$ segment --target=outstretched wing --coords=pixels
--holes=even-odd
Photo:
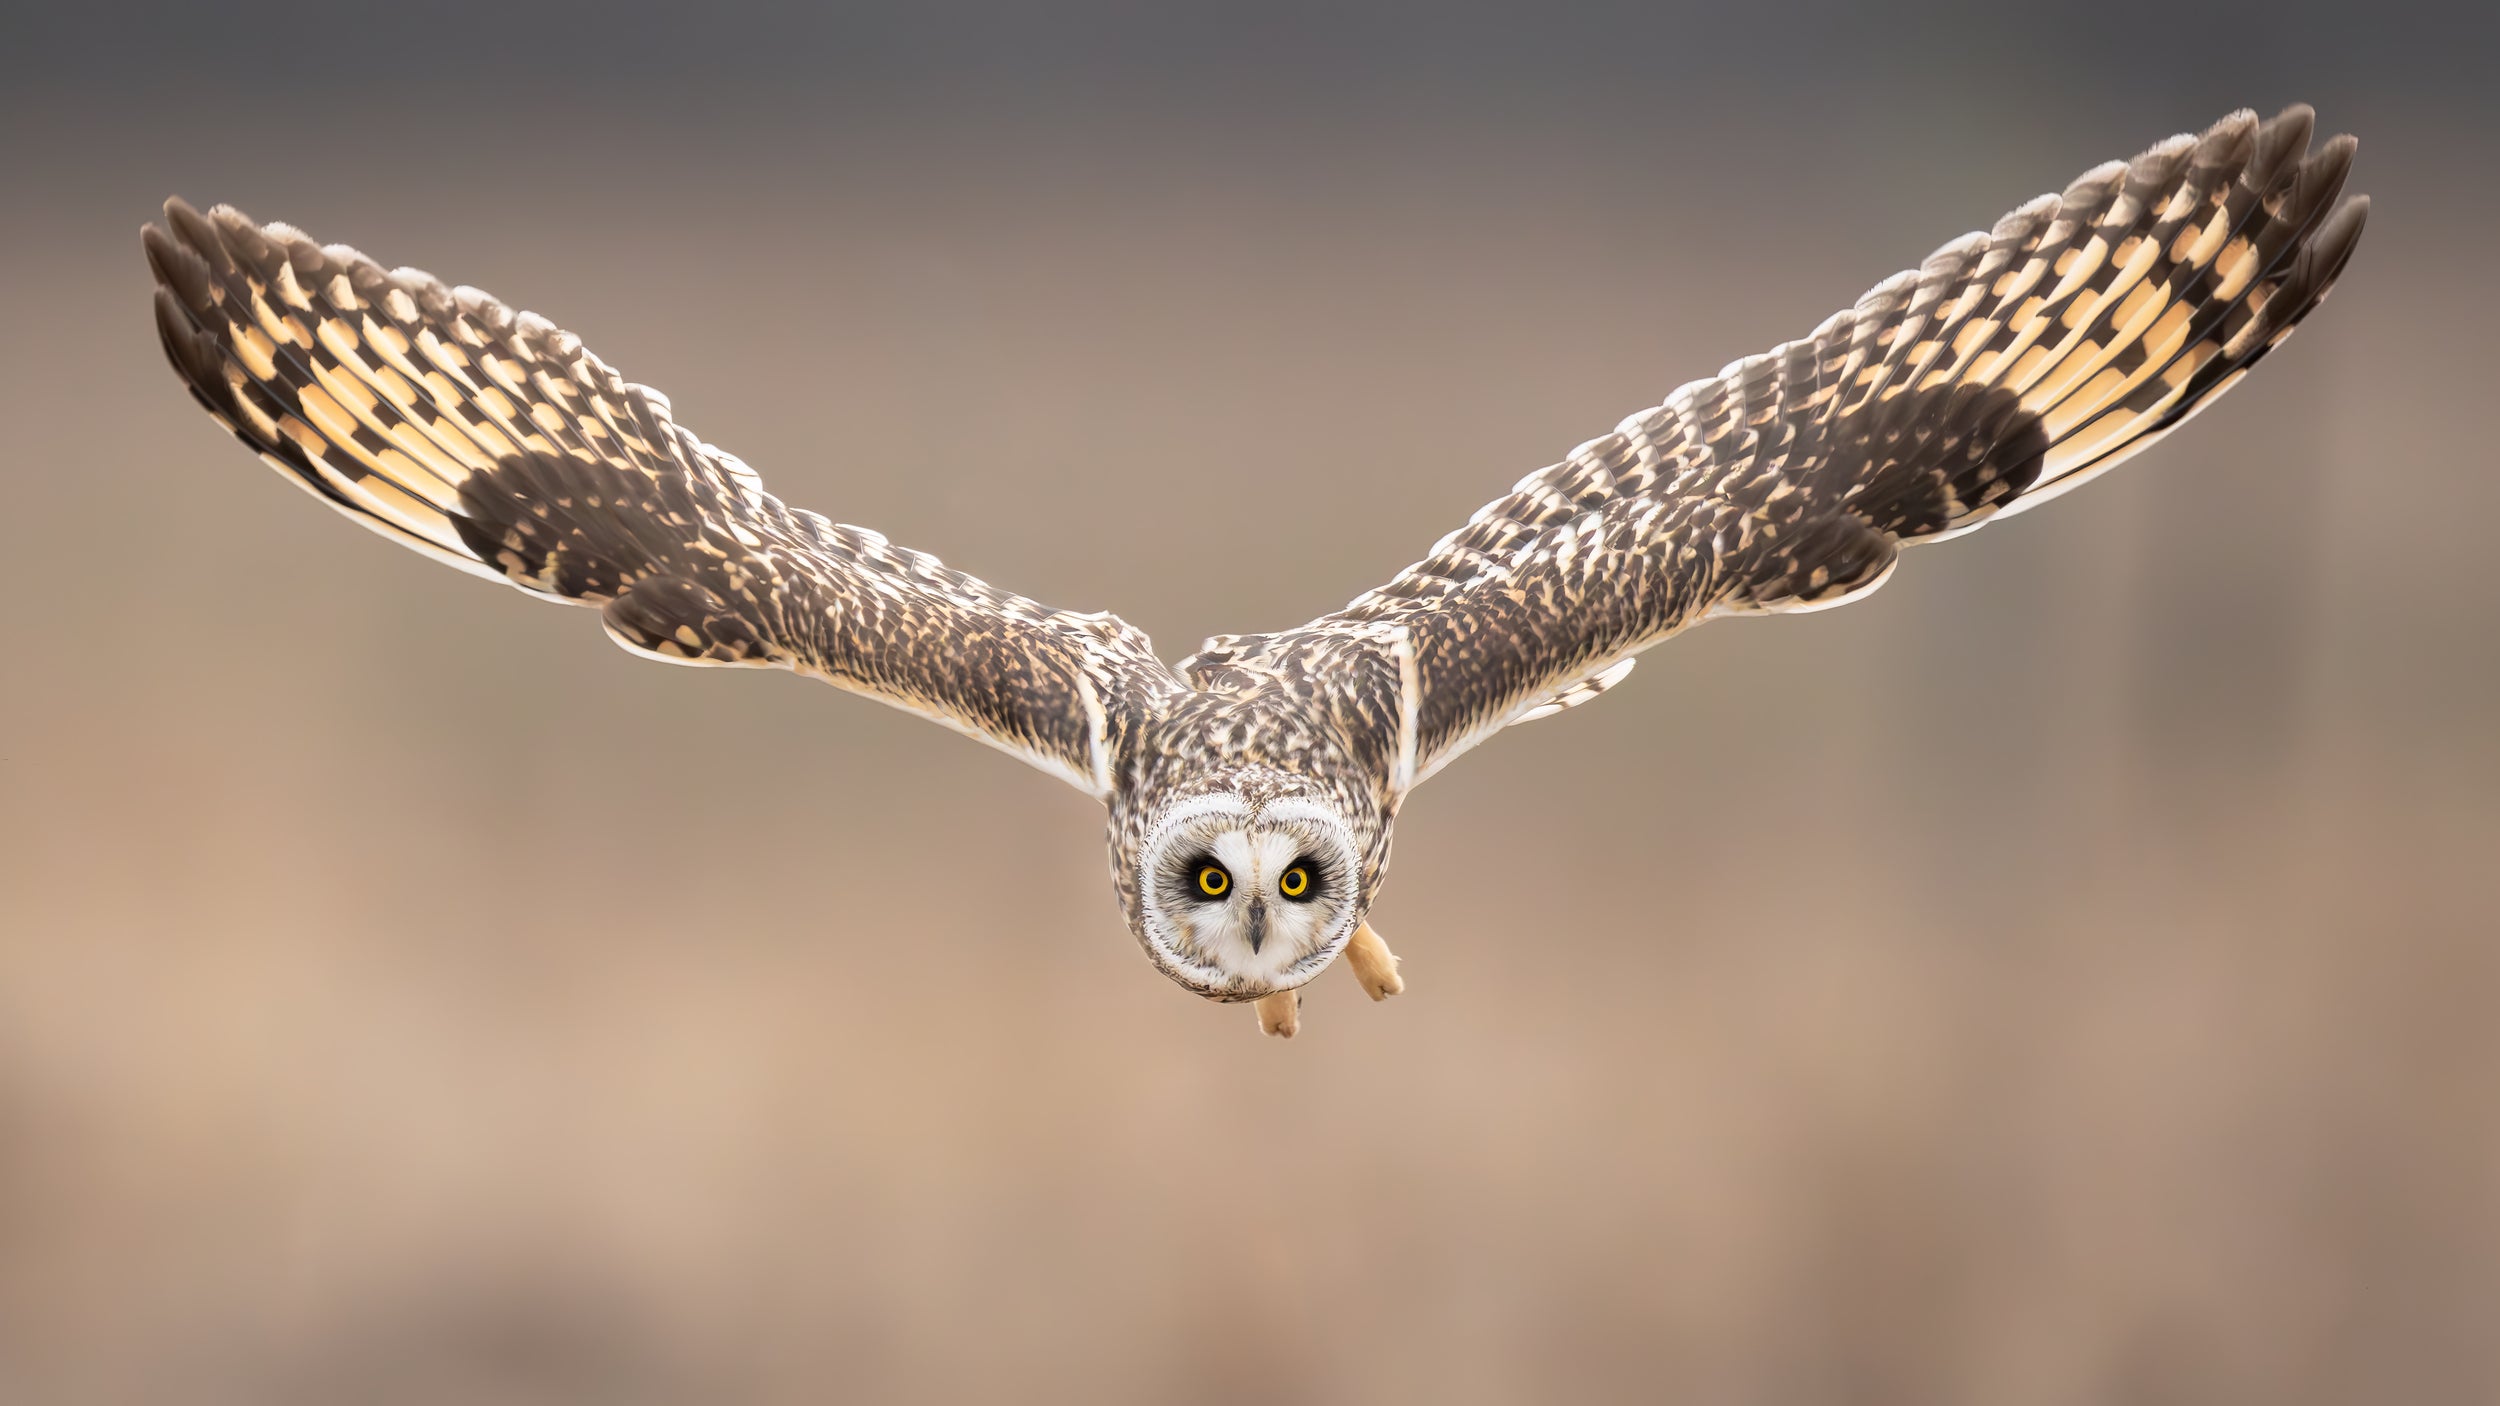
[[[177,199],[143,239],[157,281],[156,318],[171,363],[209,413],[286,476],[367,527],[438,560],[545,597],[601,608],[607,632],[626,648],[675,663],[789,668],[912,710],[1004,749],[1100,798],[1108,795],[1129,734],[1162,697],[1182,690],[1143,634],[1112,616],[1049,610],[861,530],[783,506],[743,463],[676,426],[665,396],[625,381],[569,334],[469,287],[453,289],[416,270],[385,271],[361,254],[219,206],[204,216]]]
[[[2262,125],[2247,111],[2090,172],[1880,284],[1808,336],[1693,383],[1520,482],[1390,582],[1334,614],[1282,635],[1214,640],[1181,669],[1207,687],[1244,675],[1285,675],[1335,705],[1350,736],[1366,740],[1391,800],[1491,732],[1592,698],[1630,672],[1636,652],[1699,620],[1730,613],[1812,610],[1841,604],[1882,584],[1901,544],[1942,539],[2057,496],[2147,447],[2226,390],[2323,299],[2356,244],[2367,200],[2337,201],[2355,144],[2339,136],[2310,154],[2311,112],[2299,106]]]

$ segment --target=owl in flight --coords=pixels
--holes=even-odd
[[[176,198],[143,234],[160,334],[173,367],[209,414],[286,477],[368,528],[463,571],[597,611],[625,649],[675,664],[790,669],[907,709],[1020,757],[1105,804],[1113,884],[1133,934],[1161,972],[1202,997],[1257,1004],[1263,1029],[1291,1036],[1301,987],[1342,953],[1375,1000],[1402,990],[1395,959],[1365,920],[1389,863],[1393,819],[1415,786],[1497,731],[1582,704],[1620,683],[1647,647],[1714,616],[1824,610],[1880,587],[1904,545],[1945,539],[2058,496],[2154,443],[2225,392],[2323,300],[2358,242],[2367,198],[2340,199],[2355,142],[2340,135],[2311,150],[2312,112],[2297,106],[2264,123],[2247,111],[2090,171],[1886,280],[1808,335],[1689,383],[1512,486],[1381,587],[1289,631],[1216,637],[1173,667],[1119,617],[1046,608],[856,527],[783,505],[742,461],[679,427],[663,394],[625,380],[566,331],[490,297],[219,206],[203,215]]]

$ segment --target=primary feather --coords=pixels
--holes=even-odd
[[[176,199],[142,240],[157,281],[156,319],[169,359],[203,407],[280,472],[367,527],[450,565],[552,599],[601,608],[607,633],[625,647],[668,662],[790,668],[902,706],[1013,753],[1101,798],[1111,791],[1111,762],[1158,695],[1179,689],[1142,634],[1113,617],[1052,610],[890,543],[879,534],[785,507],[742,462],[677,426],[665,396],[624,380],[569,333],[471,287],[451,288],[415,269],[387,272],[361,254],[219,206],[204,216]]]
[[[1386,585],[1293,632],[1218,640],[1182,666],[1195,682],[1245,675],[1305,678],[1354,729],[1385,732],[1412,718],[1401,792],[1499,728],[1570,706],[1616,681],[1632,654],[1712,615],[1823,609],[1859,597],[1888,579],[1903,544],[1946,538],[2059,495],[2143,450],[2220,396],[2322,301],[2353,250],[2368,210],[2366,198],[2337,202],[2354,146],[2341,136],[2310,152],[2311,112],[2298,106],[2261,125],[2249,111],[2093,170],[1886,280],[1807,336],[1687,385],[1550,467],[1528,475]]]
[[[1640,650],[1715,615],[1823,610],[1879,587],[1907,544],[1947,538],[2055,497],[2143,450],[2222,394],[2320,304],[2354,250],[2368,203],[2338,200],[2354,145],[2340,136],[2311,151],[2308,109],[2261,123],[2247,112],[2091,171],[1880,284],[1807,336],[1693,382],[1516,484],[1386,584],[1298,630],[1212,639],[1175,675],[1116,617],[1051,610],[855,528],[783,506],[743,463],[679,428],[664,397],[629,383],[547,320],[221,207],[203,215],[176,200],[144,235],[166,354],[202,406],[288,478],[378,533],[464,570],[600,611],[609,634],[631,650],[673,662],[791,668],[907,708],[1014,753],[1107,802],[1114,881],[1133,931],[1165,974],[1217,1000],[1264,999],[1305,982],[1357,934],[1385,873],[1395,813],[1411,787],[1496,730],[1587,703],[1623,681]],[[1222,860],[1252,889],[1191,894],[1177,876]],[[1299,895],[1269,888],[1286,872],[1327,875],[1312,908],[1265,909]]]

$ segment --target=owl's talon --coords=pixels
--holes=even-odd
[[[1300,999],[1298,991],[1282,991],[1257,999],[1255,1006],[1263,1033],[1287,1039],[1292,1039],[1298,1030],[1298,1010]]]
[[[1366,921],[1359,926],[1344,952],[1349,966],[1367,994],[1376,1002],[1403,993],[1404,983],[1398,971],[1400,960]]]

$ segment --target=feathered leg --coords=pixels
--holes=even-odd
[[[1349,967],[1372,1000],[1380,1001],[1403,992],[1404,985],[1398,971],[1400,960],[1367,921],[1359,926],[1345,950]]]
[[[1299,991],[1289,990],[1271,994],[1257,1000],[1254,1004],[1263,1033],[1291,1040],[1298,1031]]]

